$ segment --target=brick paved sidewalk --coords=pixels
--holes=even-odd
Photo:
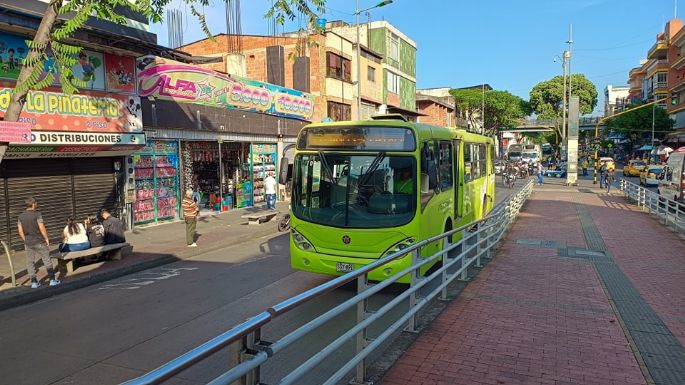
[[[9,263],[4,251],[0,250],[0,309],[20,305],[88,285],[193,256],[240,243],[266,235],[276,233],[278,216],[270,222],[257,226],[247,226],[247,220],[240,216],[251,212],[264,210],[261,206],[247,209],[237,209],[228,212],[202,215],[198,222],[197,231],[198,235],[197,248],[187,248],[185,241],[185,224],[181,221],[154,226],[140,227],[126,233],[127,241],[134,246],[133,254],[118,261],[109,261],[84,264],[76,268],[73,273],[66,275],[57,274],[64,284],[54,287],[47,287],[46,268],[40,267],[38,277],[45,285],[38,289],[31,289],[26,272],[25,251],[12,251],[12,258],[18,286],[12,287]],[[277,207],[282,214],[288,210],[288,202],[278,202]]]
[[[499,384],[600,385],[648,384],[685,385],[685,251],[681,238],[635,207],[627,204],[620,191],[612,191],[610,196],[582,180],[579,187],[567,187],[554,180],[536,189],[495,257],[433,323],[428,326],[383,379],[382,385],[459,384]],[[534,240],[556,241],[556,245],[546,242],[536,246]]]

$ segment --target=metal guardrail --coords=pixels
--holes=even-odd
[[[487,217],[425,240],[288,299],[276,305],[152,371],[123,384],[129,385],[160,384],[224,348],[229,348],[229,361],[230,369],[209,383],[211,385],[234,384],[256,385],[260,383],[260,369],[268,360],[322,325],[340,316],[347,310],[356,309],[356,317],[354,325],[327,345],[309,357],[299,366],[280,379],[278,385],[296,384],[300,378],[348,342],[355,341],[356,347],[354,358],[342,363],[335,373],[322,383],[332,385],[345,378],[354,377],[354,383],[365,384],[366,359],[371,353],[400,329],[415,331],[417,326],[417,313],[434,298],[447,299],[447,286],[456,279],[468,280],[468,268],[472,265],[480,267],[482,258],[492,258],[492,253],[532,192],[534,180],[529,180],[520,190],[496,206]],[[261,331],[264,326],[276,318],[322,295],[353,281],[357,283],[357,294],[313,319],[272,343],[262,340]],[[411,281],[409,288],[375,311],[369,311],[368,301],[372,296],[406,275],[410,275]],[[368,273],[408,254],[412,257],[412,265],[377,284],[369,284]],[[398,305],[408,300],[410,308],[374,339],[367,339],[367,328]],[[443,242],[442,250],[426,258],[421,257],[421,249],[435,242]],[[419,276],[420,268],[437,260],[443,264],[428,276]],[[419,290],[434,279],[440,279],[440,284],[427,295],[420,295]],[[454,243],[449,243],[453,238],[460,238]]]
[[[15,272],[13,265],[13,263],[10,249],[8,245],[5,241],[0,241],[0,245],[1,244],[8,259],[10,270],[11,276],[12,286],[17,286]]]
[[[656,193],[629,181],[621,180],[619,188],[623,191],[626,197],[640,207],[647,211],[656,215],[663,224],[671,228],[675,231],[681,233],[685,233],[685,204],[674,201],[661,196]]]

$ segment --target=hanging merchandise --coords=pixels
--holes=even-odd
[[[134,164],[136,195],[136,201],[134,205],[134,224],[141,224],[178,218],[179,206],[178,151],[177,141],[160,141],[148,140],[147,147],[139,153],[133,156]]]
[[[276,172],[277,146],[276,144],[252,144],[252,166],[254,184],[253,193],[254,204],[265,202],[266,198],[264,183],[264,179],[268,176],[272,176],[277,179]]]

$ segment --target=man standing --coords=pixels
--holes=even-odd
[[[275,209],[276,193],[277,181],[272,175],[268,175],[264,181],[267,209]]]
[[[108,209],[105,208],[100,211],[100,215],[103,219],[102,224],[104,228],[105,232],[105,244],[111,244],[122,243],[126,242],[124,231],[123,223],[117,218],[112,216]]]
[[[50,286],[60,285],[60,281],[56,279],[49,255],[49,238],[41,214],[37,209],[37,201],[32,197],[25,199],[26,209],[18,218],[18,233],[20,237],[24,242],[25,246],[27,261],[27,272],[30,278],[32,288],[37,288],[41,286],[36,277],[35,262],[36,257],[40,258],[47,270],[48,275],[50,279]]]
[[[193,199],[193,190],[189,189],[185,192],[185,197],[182,202],[182,207],[184,218],[186,225],[186,241],[188,247],[197,247],[197,244],[195,242],[195,236],[197,217],[199,213],[199,210],[197,205]]]
[[[543,183],[544,170],[541,162],[537,164],[537,169],[538,185],[540,185],[540,187]]]
[[[600,188],[604,188],[604,183],[605,185],[606,179],[607,167],[605,162],[601,162],[600,164],[599,171],[599,180]]]

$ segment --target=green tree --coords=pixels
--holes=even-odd
[[[564,85],[562,76],[557,76],[549,80],[543,81],[535,85],[531,91],[529,101],[531,110],[536,113],[539,119],[556,119],[559,123],[556,127],[559,139],[561,138],[561,123]],[[572,95],[579,96],[580,102],[579,110],[581,115],[591,113],[597,104],[597,90],[594,84],[590,81],[582,74],[572,74],[571,81]]]
[[[516,127],[519,120],[529,114],[529,110],[528,103],[519,97],[512,94],[507,91],[497,91],[495,90],[487,91],[483,94],[483,90],[475,89],[454,89],[450,90],[450,94],[454,97],[457,109],[464,112],[469,116],[480,115],[483,108],[483,102],[485,105],[485,119],[484,126],[485,130],[484,135],[493,136],[503,129]]]
[[[80,47],[66,43],[79,28],[83,27],[90,17],[122,24],[126,22],[126,18],[120,13],[124,7],[143,15],[154,23],[161,22],[164,14],[164,8],[174,0],[50,0],[32,41],[27,41],[29,51],[23,61],[23,65],[16,82],[4,119],[8,121],[18,121],[28,92],[41,89],[53,84],[57,72],[64,93],[71,94],[86,86],[86,82],[73,76],[72,69],[76,62]],[[294,19],[296,15],[302,14],[313,24],[319,13],[325,12],[325,0],[276,0],[264,16],[268,18],[273,17],[279,23],[283,24],[286,18]],[[211,37],[204,14],[200,12],[198,7],[210,6],[210,0],[182,0],[189,8],[206,34]],[[50,54],[54,55],[56,70],[44,73],[44,64]],[[0,142],[0,162],[9,144]]]
[[[631,141],[631,144],[638,144],[643,142],[647,142],[651,143],[652,121],[654,117],[654,124],[655,138],[662,140],[666,133],[672,131],[675,122],[670,117],[666,110],[657,106],[653,108],[647,107],[637,109],[610,119],[606,120],[605,124],[606,130],[612,133],[617,133],[625,135],[627,139]],[[638,104],[628,107],[629,110],[640,106]]]

